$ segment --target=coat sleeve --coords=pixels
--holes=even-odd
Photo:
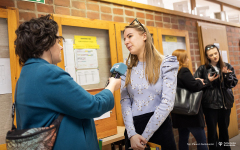
[[[114,108],[114,99],[113,95],[110,90],[105,89],[96,95],[92,95],[75,82],[71,76],[66,72],[57,66],[53,67],[45,66],[39,69],[38,68],[39,73],[36,73],[39,80],[35,82],[35,85],[38,86],[39,91],[38,92],[38,96],[42,98],[42,102],[45,103],[45,107],[51,110],[80,119],[89,119],[98,117],[110,110]]]
[[[224,83],[225,87],[230,88],[232,88],[236,86],[238,82],[238,80],[235,74],[234,68],[229,64],[227,64],[228,68],[229,69],[233,72],[229,73],[223,73]]]
[[[205,74],[207,73],[206,70],[205,65],[201,65],[203,66],[200,66],[197,70],[194,75],[195,78],[200,78],[204,79],[205,86],[204,84],[203,87],[204,88],[208,88],[206,87],[212,86],[212,85],[209,79],[208,80],[208,75]]]
[[[177,81],[177,75],[178,69],[179,67],[178,62],[175,56],[166,56],[166,57],[163,62],[161,68],[162,88],[162,95],[160,104],[157,107],[153,115],[148,122],[147,126],[146,126],[144,131],[142,134],[142,135],[147,141],[151,138],[154,133],[162,124],[168,116],[171,111],[172,111],[174,104],[176,91]]]
[[[193,76],[188,68],[182,68],[179,73],[182,73],[178,75],[178,80],[181,80],[184,85],[184,88],[185,86],[187,90],[194,92],[200,91],[203,87],[203,85],[201,81],[200,80],[196,80]]]
[[[122,76],[121,79],[121,99],[120,104],[121,102],[121,108],[124,122],[128,136],[128,138],[130,138],[134,135],[137,134],[135,130],[134,123],[133,124],[132,105],[132,100],[129,94],[126,85],[125,87],[125,82],[126,76]]]
[[[195,78],[203,78],[203,66],[200,66],[196,71],[194,75]]]

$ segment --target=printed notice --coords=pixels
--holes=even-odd
[[[65,67],[65,71],[69,73],[70,75],[74,80],[75,82],[76,80],[76,75],[75,66],[74,57],[73,44],[73,40],[71,39],[65,39],[65,41],[63,43],[64,57]]]
[[[73,40],[71,39],[65,39],[65,41],[63,42],[64,58],[65,66],[69,66],[74,67],[74,57],[73,44]]]
[[[97,50],[95,49],[75,49],[75,65],[77,69],[94,68],[98,68],[98,67]]]
[[[223,62],[229,63],[228,62],[228,56],[227,51],[222,50],[222,56]]]
[[[12,93],[11,78],[10,63],[10,59],[8,58],[0,58],[0,94]]]
[[[76,74],[77,74],[77,83],[80,85],[98,84],[100,81],[99,74],[99,70],[97,69],[90,69],[88,70],[78,70]]]
[[[173,51],[177,50],[178,49],[182,49],[186,50],[186,46],[185,43],[177,42],[167,42],[163,41],[162,43],[163,47],[163,52],[165,56],[168,55],[172,55]]]
[[[65,69],[66,73],[67,71],[76,83],[76,71],[74,66],[66,66]]]

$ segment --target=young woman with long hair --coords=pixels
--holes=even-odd
[[[232,88],[236,86],[238,82],[238,80],[235,75],[234,68],[228,63],[223,62],[223,61],[218,48],[214,45],[207,45],[205,48],[205,65],[200,66],[196,71],[194,76],[199,78],[203,78],[206,84],[202,91],[204,91],[202,99],[202,105],[205,118],[207,126],[208,136],[209,150],[228,150],[232,149],[228,145],[222,146],[218,144],[220,142],[225,143],[229,143],[228,126],[229,126],[231,109],[233,106],[234,98]],[[217,124],[219,129],[219,136],[218,138],[217,131]]]
[[[186,115],[171,113],[173,127],[178,129],[179,137],[179,150],[187,150],[189,149],[188,145],[189,133],[191,132],[195,138],[197,142],[197,149],[200,150],[208,150],[208,148],[206,144],[206,137],[204,129],[205,125],[205,123],[203,115],[202,107],[200,107],[198,114],[194,115]],[[176,49],[172,54],[172,55],[177,57],[177,59],[179,62],[179,69],[177,77],[177,87],[187,89],[187,90],[192,92],[196,92],[200,91],[203,87],[205,83],[204,83],[203,79],[197,78],[199,79],[195,79],[190,71],[188,67],[189,61],[186,50],[180,49]]]
[[[146,27],[140,23],[136,18],[131,24],[125,27],[124,34],[124,41],[126,46],[130,53],[126,62],[127,67],[126,78],[122,76],[121,91],[121,104],[123,117],[126,129],[125,134],[126,143],[125,148],[129,148],[141,150],[145,148],[145,144],[149,141],[161,145],[162,150],[176,150],[176,146],[173,134],[171,122],[169,114],[173,108],[175,97],[177,80],[178,62],[175,56],[167,56],[164,58],[155,48],[153,44],[151,35]]]

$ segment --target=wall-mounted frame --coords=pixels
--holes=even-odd
[[[58,23],[59,27],[59,35],[62,36],[64,34],[69,37],[69,35],[65,32],[69,31],[73,33],[71,34],[75,34],[73,31],[76,31],[76,34],[77,34],[81,32],[78,31],[85,31],[81,30],[84,28],[90,32],[99,31],[99,32],[104,31],[108,32],[109,40],[110,41],[104,41],[109,43],[109,53],[110,65],[106,67],[110,67],[114,64],[117,63],[117,55],[115,37],[114,23],[112,22],[97,20],[93,20],[84,18],[76,17],[69,16],[57,15],[54,14],[54,20]],[[112,135],[117,133],[117,124],[115,112],[115,108],[114,108],[111,113],[110,118],[107,118],[95,121],[95,122],[97,133],[98,138],[101,138]],[[84,88],[90,93],[95,94],[99,92],[105,88],[103,87],[99,88],[94,88],[88,89]],[[114,93],[115,102],[120,101],[120,90],[119,90]],[[65,69],[64,62],[63,53],[64,49],[62,52],[62,62],[57,65],[63,69]],[[108,80],[108,78],[110,74],[110,68],[107,69],[108,76],[105,77],[107,78]],[[100,67],[104,67],[99,65],[99,71]],[[107,80],[103,84],[105,85],[105,84]],[[100,44],[100,48],[101,50],[101,46]],[[65,29],[66,31],[63,30]]]
[[[3,52],[1,48],[0,52],[1,50],[0,55],[4,55],[4,54],[9,52],[8,56],[0,56],[2,58],[10,58],[11,81],[12,91],[11,97],[10,97],[7,99],[2,98],[1,100],[8,100],[3,103],[1,103],[1,104],[5,111],[6,108],[5,104],[9,103],[10,107],[9,108],[9,114],[3,114],[7,117],[1,116],[1,121],[4,121],[4,118],[10,118],[11,114],[10,115],[11,109],[11,105],[13,101],[14,103],[14,96],[16,83],[20,74],[20,71],[21,69],[18,63],[18,59],[15,54],[14,39],[15,41],[16,37],[15,30],[17,29],[19,20],[18,14],[18,9],[12,8],[8,8],[6,9],[0,8],[0,19],[6,19],[6,22],[7,30],[3,32],[5,32],[7,33],[6,37],[2,37],[3,39],[8,37],[7,41],[8,45],[8,50]],[[6,149],[5,138],[6,133],[0,132],[4,134],[4,137],[2,138],[0,138],[1,139],[0,148],[1,150],[5,150]],[[10,128],[6,130],[9,130],[11,127],[11,120],[10,122]],[[2,142],[3,138],[4,138],[4,143]],[[16,125],[16,119],[14,122],[15,122]],[[3,96],[4,94],[0,95]]]
[[[187,53],[189,61],[189,69],[192,73],[192,64],[190,51],[190,47],[189,36],[188,31],[184,30],[173,29],[169,29],[159,28],[158,31],[158,36],[160,43],[159,42],[160,47],[160,51],[164,56],[164,44],[161,42],[165,42],[164,41],[163,37],[166,36],[172,36],[178,38],[183,38],[185,42],[185,46]],[[177,46],[176,49],[178,49]]]
[[[126,23],[115,23],[116,40],[117,44],[118,62],[124,62],[124,58],[125,59],[127,58],[129,53],[125,45],[124,44],[123,36],[123,32],[125,28],[125,26],[130,25]],[[158,50],[159,50],[159,45],[157,32],[157,28],[148,26],[147,27],[149,31],[152,36],[155,48]],[[117,120],[118,125],[123,126],[124,126],[123,118],[122,117],[121,106],[120,101],[116,101]]]

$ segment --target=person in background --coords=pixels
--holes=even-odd
[[[224,143],[229,143],[228,125],[229,127],[231,109],[233,106],[234,98],[232,88],[236,86],[238,82],[238,80],[235,75],[234,68],[228,63],[224,63],[220,55],[219,50],[215,45],[207,45],[205,48],[205,65],[200,66],[195,73],[195,78],[202,78],[206,84],[203,90],[202,105],[205,118],[207,126],[208,136],[209,150],[231,150],[230,146],[224,145]],[[217,124],[219,129],[219,139],[217,133]],[[223,145],[218,145],[219,141],[223,143]]]
[[[39,18],[28,21],[21,24],[16,31],[17,38],[15,41],[16,48],[15,52],[18,57],[19,55],[19,63],[22,67],[21,73],[18,80],[16,106],[16,116],[18,129],[26,129],[38,127],[47,127],[58,117],[60,113],[65,115],[64,116],[60,126],[53,150],[75,150],[79,149],[84,150],[99,150],[95,126],[93,118],[100,116],[114,107],[114,101],[113,92],[120,88],[121,80],[119,79],[110,78],[110,83],[106,88],[96,95],[92,95],[86,91],[79,85],[77,84],[69,74],[54,64],[61,62],[61,53],[62,47],[59,43],[63,37],[58,36],[58,26],[51,15],[47,15]]]
[[[205,125],[202,108],[201,105],[198,114],[194,115],[186,115],[171,113],[173,128],[177,128],[178,129],[179,137],[179,150],[187,150],[189,149],[188,145],[189,133],[191,132],[195,138],[197,142],[197,149],[200,150],[208,150],[208,148],[206,142],[206,137],[204,129]],[[190,71],[188,67],[189,61],[186,50],[180,49],[176,49],[172,54],[172,55],[177,57],[177,59],[179,62],[179,69],[177,77],[177,87],[178,87],[186,89],[191,92],[197,92],[201,90],[205,84],[203,80],[199,78],[195,79]]]
[[[147,141],[161,145],[161,150],[176,150],[176,146],[172,129],[172,126],[169,114],[173,108],[176,90],[177,80],[178,62],[176,56],[167,56],[164,58],[155,48],[152,41],[151,35],[146,27],[140,23],[136,18],[131,24],[125,27],[124,34],[124,42],[130,53],[126,62],[127,68],[126,77],[122,77],[121,90],[121,104],[123,119],[126,127],[125,134],[126,143],[124,148],[128,150],[130,147],[135,150],[143,150]]]

